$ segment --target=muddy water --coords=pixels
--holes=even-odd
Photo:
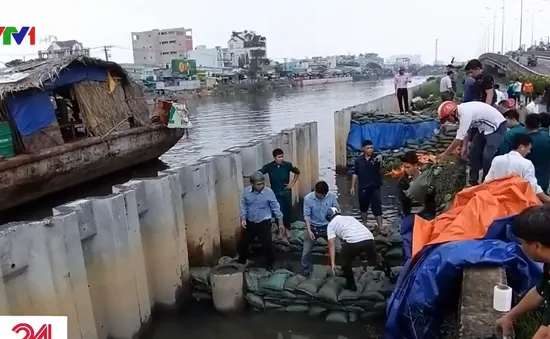
[[[193,128],[189,133],[189,140],[181,141],[157,161],[73,188],[20,207],[0,216],[0,224],[8,221],[36,219],[51,215],[51,208],[69,201],[90,196],[110,195],[112,185],[125,182],[131,178],[153,176],[159,171],[169,167],[193,162],[203,157],[216,154],[230,147],[239,145],[265,134],[270,134],[306,121],[318,121],[320,166],[320,179],[327,181],[332,190],[337,192],[344,213],[358,215],[355,200],[348,194],[349,184],[348,179],[334,174],[334,137],[333,112],[339,109],[372,100],[393,92],[393,82],[389,79],[377,82],[348,83],[309,87],[286,93],[274,93],[221,98],[204,98],[189,103]],[[326,339],[381,338],[381,322],[368,326],[357,324],[333,324],[301,314],[290,314],[271,312],[267,315],[262,313],[251,313],[241,317],[229,318],[218,315],[210,305],[199,304],[186,308],[183,313],[165,317],[156,317],[148,339],[204,338],[275,339]],[[393,183],[386,183],[382,192],[386,212],[395,213],[391,210],[394,205]],[[298,268],[298,257],[284,259],[279,265],[291,265]],[[413,85],[423,82],[426,78],[414,78]]]

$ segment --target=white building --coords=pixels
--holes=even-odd
[[[139,64],[119,64],[129,75],[133,79],[137,81],[142,80],[147,80],[156,81],[157,78],[154,72],[155,67],[149,65]]]
[[[40,51],[38,53],[40,59],[50,59],[61,58],[72,55],[82,55],[89,56],[89,49],[82,46],[84,45],[76,40],[69,40],[65,41],[53,41],[47,49],[48,50]]]
[[[202,68],[224,68],[223,51],[219,45],[213,48],[207,48],[203,45],[199,45],[194,50],[187,52],[187,59],[195,60],[197,67]]]
[[[187,52],[193,50],[193,44],[192,29],[181,28],[161,29],[163,30],[156,29],[149,31],[131,33],[132,39],[133,57],[135,63],[152,65],[157,64],[169,64],[172,59],[180,59],[184,58]]]
[[[227,54],[224,58],[228,59],[232,67],[237,67],[242,68],[246,65],[249,65],[251,59],[260,59],[262,62],[267,60],[266,42],[266,38],[257,34],[253,31],[246,31],[240,32],[232,32],[232,35],[228,42]]]

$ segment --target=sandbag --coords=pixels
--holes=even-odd
[[[322,306],[316,305],[312,305],[309,307],[308,314],[311,316],[320,316],[324,314],[327,310],[327,308]]]
[[[295,291],[298,292],[305,294],[309,296],[314,297],[325,282],[325,278],[309,278],[300,284],[296,287]]]
[[[380,289],[382,288],[382,282],[380,281],[372,281],[364,285],[363,290],[360,295],[360,299],[364,299],[376,302],[380,302],[385,301],[384,295],[380,293]]]
[[[299,274],[297,274],[290,277],[286,280],[284,288],[285,290],[290,292],[294,292],[297,286],[301,284],[303,282],[307,280],[307,278],[306,277]]]
[[[285,269],[281,269],[283,270],[278,270],[269,276],[258,279],[258,292],[262,292],[266,293],[273,292],[279,292],[283,291],[286,281],[289,277],[293,275],[293,273]]]
[[[253,293],[246,293],[245,296],[246,300],[247,300],[249,305],[257,309],[259,309],[263,310],[265,306],[264,305],[264,301],[262,297],[257,295]]]
[[[348,312],[348,316],[349,322],[351,322],[352,323],[357,321],[358,320],[358,316],[357,313],[353,312]]]
[[[291,229],[289,233],[289,243],[295,245],[303,246],[304,240],[305,235],[306,231],[299,229]]]
[[[245,279],[247,290],[250,292],[254,292],[258,291],[258,282],[260,278],[268,277],[271,273],[266,270],[261,268],[251,268],[245,272]]]
[[[395,247],[386,252],[386,253],[384,257],[388,259],[401,259],[404,257],[403,248],[401,247]]]
[[[305,222],[301,221],[296,221],[292,223],[291,224],[291,230],[304,230],[306,229],[306,225]]]
[[[288,312],[305,312],[309,311],[309,307],[306,305],[299,304],[296,304],[292,305],[286,306],[285,310]]]
[[[342,323],[348,323],[348,317],[347,312],[341,311],[332,311],[326,316],[325,320],[329,322]]]
[[[318,291],[315,298],[334,303],[338,303],[338,298],[340,294],[346,283],[346,279],[341,277],[328,277],[322,287]]]
[[[264,301],[264,306],[266,310],[274,310],[282,308],[283,306],[279,304],[272,301],[266,301],[268,300]]]

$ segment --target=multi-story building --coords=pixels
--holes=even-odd
[[[266,42],[266,38],[252,31],[245,31],[241,32],[232,32],[232,35],[228,42],[227,54],[225,58],[229,60],[232,67],[237,67],[242,68],[246,65],[250,65],[250,61],[253,59],[257,59],[261,65],[267,61]]]
[[[192,29],[188,29],[181,27],[180,28],[162,29],[163,30],[156,29],[149,31],[131,33],[134,63],[151,65],[154,64],[170,64],[171,60],[176,59],[181,59],[185,57],[187,52],[193,50],[193,44]]]
[[[128,74],[131,78],[137,81],[143,81],[147,80],[152,81],[156,81],[157,77],[154,70],[159,67],[154,67],[149,65],[139,64],[119,64]]]
[[[199,45],[193,50],[187,52],[187,59],[195,60],[196,66],[202,68],[224,68],[223,51],[219,45],[213,48],[207,48],[203,45]]]
[[[53,41],[50,45],[47,50],[39,51],[39,59],[51,59],[62,58],[71,55],[82,55],[89,56],[89,48],[84,48],[82,43],[81,43],[76,40],[69,40],[65,41]]]

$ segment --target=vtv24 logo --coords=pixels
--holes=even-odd
[[[67,316],[0,316],[0,339],[68,339]]]

